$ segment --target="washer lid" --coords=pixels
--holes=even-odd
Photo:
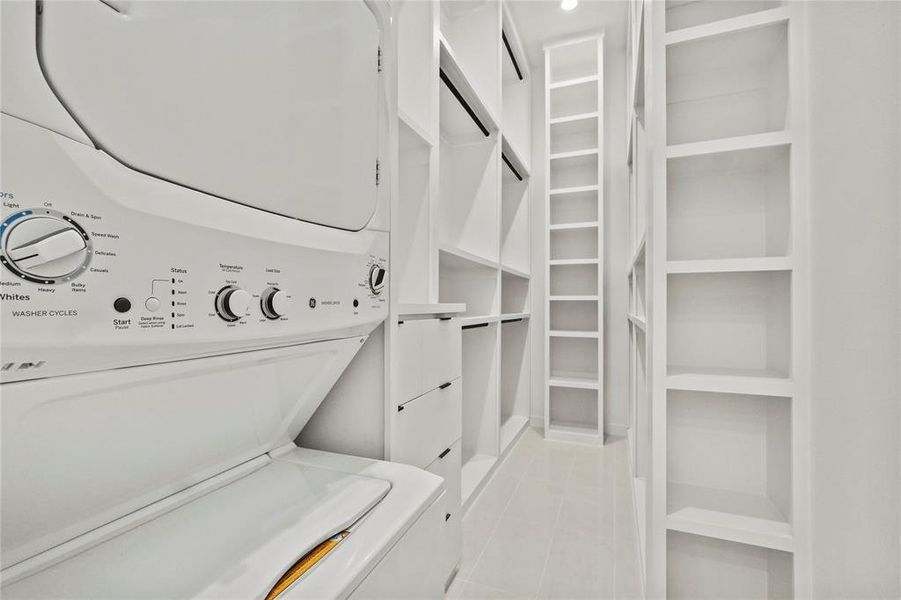
[[[363,1],[332,1],[136,2],[83,0],[44,2],[38,26],[39,56],[47,79],[63,103],[98,146],[132,168],[192,188],[250,206],[307,221],[357,231],[368,223],[376,208],[376,168],[379,128],[379,28],[375,16]]]
[[[357,522],[389,493],[391,486],[387,481],[284,461],[269,461],[266,465],[244,477],[57,564],[2,588],[4,598],[164,598],[172,600],[186,598],[263,598],[290,566],[323,541]],[[358,573],[346,573],[352,579]],[[294,585],[303,586],[303,578]]]

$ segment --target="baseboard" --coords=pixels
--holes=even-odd
[[[613,423],[609,423],[605,428],[606,435],[618,437],[626,437],[628,433],[628,426],[624,424]]]

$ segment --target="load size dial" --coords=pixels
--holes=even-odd
[[[30,209],[15,213],[0,223],[0,262],[22,279],[43,284],[55,284],[72,280],[86,270],[92,255],[90,238],[81,226],[69,217],[57,211],[46,209]]]

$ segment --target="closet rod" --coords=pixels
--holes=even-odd
[[[486,137],[490,135],[488,130],[481,121],[465,99],[460,93],[442,68],[440,71],[440,79],[448,88],[467,113]]]
[[[477,323],[479,324],[475,324],[465,325],[460,328],[463,330],[472,329],[476,328],[487,327],[489,323]]]
[[[519,181],[523,181],[523,178],[510,161],[507,157],[506,154],[502,153],[502,158],[504,162],[511,171],[516,177]]]
[[[519,80],[522,81],[524,78],[520,69],[517,62],[507,38],[505,33],[502,29],[502,38],[504,45],[511,60]]]

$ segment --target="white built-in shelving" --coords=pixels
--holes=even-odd
[[[463,307],[453,315],[462,329],[462,503],[469,506],[508,448],[529,423],[531,404],[529,381],[531,319],[530,222],[531,90],[528,64],[508,8],[499,1],[468,0],[428,2],[406,0],[395,7],[398,56],[399,167],[397,209],[392,211],[392,301],[439,315],[439,307]]]
[[[809,597],[808,457],[806,225],[805,221],[803,79],[799,75],[803,41],[799,6],[780,1],[636,0],[630,10],[628,160],[630,167],[630,310],[626,316],[631,332],[630,449],[646,590],[648,597],[689,598],[753,597],[768,598]]]
[[[546,219],[545,374],[545,436],[550,439],[591,443],[604,443],[603,367],[603,247],[603,138],[603,35],[570,40],[545,46],[545,133],[547,142],[546,169]]]

